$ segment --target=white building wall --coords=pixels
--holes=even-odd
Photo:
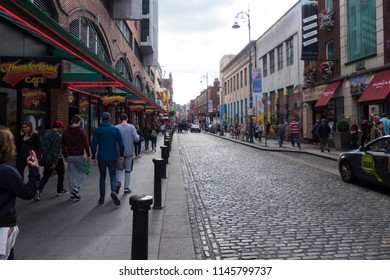
[[[304,61],[300,61],[301,53],[301,7],[300,2],[298,2],[284,15],[270,28],[261,36],[256,40],[256,67],[261,68],[263,67],[263,57],[267,54],[268,66],[268,73],[266,77],[263,77],[262,89],[263,93],[276,92],[281,89],[285,92],[287,87],[294,87],[301,85],[303,82],[303,77]],[[287,66],[287,58],[286,41],[292,38],[293,40],[293,45],[294,61],[292,65]],[[279,71],[277,66],[278,62],[277,49],[283,43],[283,68]],[[271,51],[275,51],[275,72],[270,75],[270,63],[269,54]],[[254,99],[258,107],[261,96],[254,96]]]

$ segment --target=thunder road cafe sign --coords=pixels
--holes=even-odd
[[[43,59],[4,59],[0,59],[0,86],[7,87],[11,86],[18,89],[23,88],[42,88],[46,89],[53,88],[61,88],[62,86],[61,60]]]

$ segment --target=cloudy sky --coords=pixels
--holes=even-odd
[[[247,23],[240,21],[240,29],[232,29],[236,15],[240,12],[247,12],[250,8],[251,32],[251,39],[256,40],[299,0],[167,0],[159,0],[159,61],[167,79],[170,72],[173,78],[174,102],[184,104],[197,97],[206,86],[206,79],[201,77],[208,76],[208,84],[212,85],[215,78],[219,78],[219,62],[224,54],[237,54],[249,43],[249,35]]]

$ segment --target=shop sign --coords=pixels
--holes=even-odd
[[[319,100],[321,96],[324,92],[326,90],[327,84],[326,84],[324,85],[323,85],[307,89],[303,90],[303,100],[301,101],[306,102],[315,101]]]
[[[41,115],[45,115],[45,109],[46,97],[47,95],[45,90],[39,89],[23,89],[22,92],[22,102],[23,106],[22,113],[26,115],[33,115],[37,116]]]
[[[368,86],[369,84],[367,81],[367,74],[363,75],[361,75],[353,77],[352,76],[349,80],[350,84],[350,91],[351,95],[355,95],[362,94]]]
[[[106,106],[110,105],[114,105],[116,106],[120,104],[124,104],[126,101],[126,97],[124,96],[117,95],[113,96],[102,96],[102,104]]]
[[[5,87],[10,86],[17,88],[43,88],[47,89],[52,88],[62,88],[62,83],[61,60],[49,60],[41,59],[37,60],[31,59],[1,59],[0,68],[0,85]]]

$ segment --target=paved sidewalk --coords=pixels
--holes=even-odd
[[[258,149],[271,151],[284,152],[290,152],[303,153],[312,155],[337,161],[338,158],[341,152],[334,149],[335,148],[330,148],[330,152],[324,151],[323,154],[320,150],[319,146],[315,147],[311,144],[302,143],[300,150],[295,144],[295,147],[292,146],[290,141],[284,141],[282,147],[279,147],[278,141],[275,139],[266,140],[263,138],[260,144],[258,139],[254,139],[253,143],[239,139],[234,138],[229,135],[229,133],[226,133],[222,136],[215,134],[206,132],[207,134],[222,138],[223,139],[232,141]]]
[[[134,169],[131,176],[131,185],[132,193],[124,196],[122,187],[119,196],[121,203],[120,207],[115,206],[110,197],[108,174],[106,185],[106,198],[104,206],[98,205],[99,191],[99,175],[97,166],[91,166],[91,173],[86,179],[80,191],[81,201],[69,201],[70,195],[56,196],[56,184],[57,176],[51,177],[42,194],[40,202],[17,200],[18,222],[20,232],[15,247],[15,259],[26,259],[51,260],[55,259],[122,260],[131,260],[131,252],[133,212],[130,208],[129,199],[132,195],[150,195],[154,197],[154,164],[151,159],[161,157],[161,151],[160,146],[164,143],[163,136],[159,133],[156,153],[142,150],[140,159],[134,159]],[[177,141],[174,134],[167,172],[167,179],[162,179],[162,203],[163,209],[158,210],[152,208],[149,212],[149,219],[148,260],[188,260],[195,259],[195,255],[188,211],[184,180]],[[67,175],[64,184],[67,186]]]

